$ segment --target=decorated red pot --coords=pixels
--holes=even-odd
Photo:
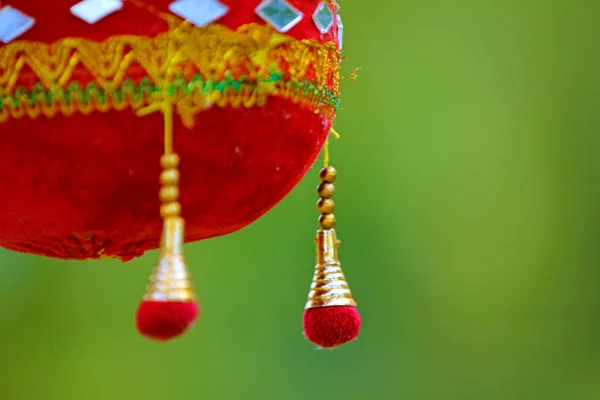
[[[64,259],[119,258],[126,261],[158,246],[162,234],[161,256],[138,315],[138,326],[143,333],[161,340],[182,333],[198,312],[182,255],[181,244],[231,233],[253,222],[280,201],[310,169],[328,136],[338,104],[341,26],[335,1],[289,0],[84,0],[0,0],[0,246],[11,250]]]

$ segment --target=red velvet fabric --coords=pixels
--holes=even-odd
[[[163,124],[161,115],[155,114],[140,119],[130,113],[111,112],[107,114],[94,113],[89,116],[58,117],[41,121],[27,119],[9,120],[0,126],[0,246],[13,250],[61,258],[78,259],[92,258],[98,255],[118,256],[126,260],[158,247],[162,226],[159,210],[159,160],[162,153]],[[181,157],[181,196],[182,212],[186,222],[186,241],[195,241],[234,232],[257,219],[283,198],[307,172],[318,155],[331,125],[327,117],[279,98],[270,98],[265,108],[234,109],[214,107],[200,114],[195,130],[188,130],[175,118],[175,149]]]
[[[346,306],[333,306],[329,307],[322,307],[305,310],[303,317],[303,323],[304,333],[307,339],[321,348],[327,349],[331,349],[353,340],[358,336],[360,329],[361,319],[356,307]]]
[[[142,301],[139,306],[136,318],[136,325],[138,330],[142,335],[154,340],[161,341],[165,341],[177,337],[186,331],[194,322],[198,314],[198,305],[194,302],[170,302],[148,301]]]
[[[126,261],[158,246],[162,225],[159,213],[159,160],[162,153],[163,131],[162,115],[156,114],[140,118],[126,111],[51,118],[10,120],[0,124],[0,246],[17,251],[67,259],[84,259],[102,256],[119,257]],[[181,201],[186,222],[186,241],[193,241],[231,233],[253,222],[280,201],[304,176],[317,157],[331,126],[331,119],[308,108],[280,98],[271,97],[264,108],[220,108],[215,106],[199,114],[196,127],[191,131],[175,120],[175,150],[181,157]],[[99,40],[115,34],[154,35],[166,29],[164,22],[154,15],[127,2],[124,9],[91,26],[71,15],[68,9],[79,0],[4,0],[1,5],[11,5],[36,18],[36,26],[18,39],[49,42],[69,36],[80,36]],[[221,0],[232,9],[220,22],[233,28],[248,22],[261,22],[253,12],[260,0]],[[305,13],[304,21],[288,33],[298,38],[333,39],[335,34],[321,36],[310,19],[318,0],[291,1]],[[145,2],[166,11],[170,0],[149,0]]]

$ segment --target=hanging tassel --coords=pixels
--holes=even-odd
[[[198,312],[198,307],[183,255],[184,233],[184,221],[181,217],[181,207],[179,201],[179,156],[173,153],[173,105],[166,100],[164,102],[156,104],[140,111],[138,115],[143,116],[156,111],[163,112],[165,120],[165,153],[161,158],[161,166],[163,170],[160,176],[161,188],[159,197],[162,203],[160,210],[164,223],[159,259],[156,267],[153,272],[145,295],[139,306],[136,319],[138,331],[143,335],[152,339],[163,341],[176,337],[185,332],[196,319]]]
[[[334,203],[332,199],[335,192],[334,182],[337,175],[336,169],[328,165],[329,158],[326,147],[325,160],[326,167],[320,171],[320,175],[322,182],[317,189],[320,197],[316,207],[320,213],[319,222],[320,228],[317,232],[316,239],[316,267],[303,318],[304,333],[307,339],[321,348],[331,349],[353,340],[358,336],[361,323],[361,319],[339,261],[338,250],[340,243],[336,236],[335,228]]]

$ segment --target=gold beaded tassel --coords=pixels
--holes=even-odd
[[[317,189],[320,198],[317,204],[317,209],[321,214],[318,220],[320,227],[316,235],[316,265],[313,280],[305,307],[303,318],[303,328],[305,337],[320,348],[331,349],[353,340],[358,336],[361,324],[361,318],[356,308],[356,304],[342,270],[338,254],[340,243],[336,236],[335,228],[336,220],[333,213],[335,206],[333,198],[335,191],[334,182],[337,176],[336,170],[329,165],[328,141],[324,148],[324,158],[325,166],[320,172],[321,183]],[[331,131],[337,137],[337,132]]]
[[[181,206],[179,202],[179,156],[173,152],[173,106],[171,102],[165,99],[164,101],[148,107],[137,114],[143,116],[156,111],[161,111],[164,115],[165,124],[164,153],[160,160],[162,171],[160,178],[161,187],[159,195],[161,201],[160,214],[164,221],[163,232],[158,263],[151,276],[150,281],[137,314],[137,328],[145,336],[161,341],[170,339],[183,333],[194,321],[198,312],[195,296],[183,255],[184,233],[184,221],[181,215]]]
[[[341,242],[336,238],[335,225],[336,221],[333,213],[335,206],[333,198],[335,191],[334,182],[337,176],[336,170],[332,166],[327,166],[320,171],[321,184],[316,188],[320,197],[317,204],[317,209],[321,214],[318,221],[321,229],[317,231],[315,242],[316,246],[316,265],[312,283],[305,309],[333,306],[356,306],[350,290],[342,270],[338,254],[338,248]]]

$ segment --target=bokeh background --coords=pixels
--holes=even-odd
[[[575,0],[438,1],[434,0],[371,1],[341,0],[345,29],[345,75],[362,66],[357,82],[344,82],[342,107],[335,125],[343,137],[331,144],[332,161],[340,173],[336,198],[342,262],[364,319],[360,340],[333,351],[318,351],[302,337],[301,316],[314,265],[315,195],[319,165],[274,211],[239,233],[187,246],[187,253],[204,311],[193,331],[176,342],[160,345],[139,338],[133,326],[133,314],[156,257],[155,251],[132,262],[60,262],[0,250],[0,400],[191,399],[387,399],[434,400],[600,399],[600,62],[600,2]]]

